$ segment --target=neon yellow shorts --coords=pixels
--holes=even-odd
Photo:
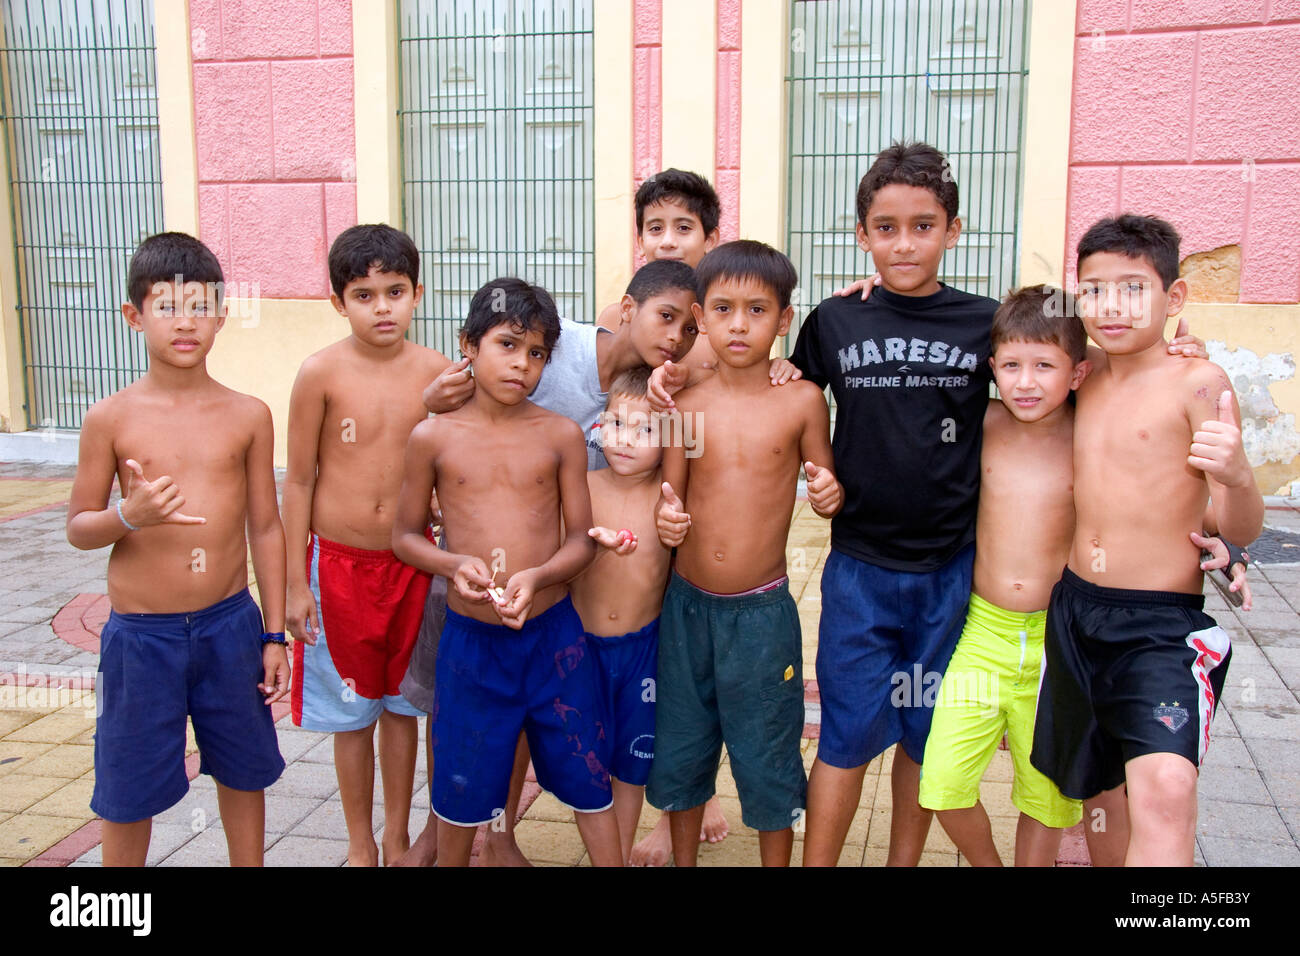
[[[979,798],[981,780],[1005,732],[1015,771],[1011,799],[1019,810],[1048,827],[1070,827],[1081,820],[1082,802],[1063,797],[1053,782],[1029,764],[1043,651],[1046,611],[1021,613],[1004,610],[972,594],[966,624],[938,691],[922,767],[919,796],[920,806],[935,810],[971,808]]]

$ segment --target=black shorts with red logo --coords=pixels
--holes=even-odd
[[[1040,687],[1031,762],[1068,797],[1085,800],[1124,783],[1126,761],[1149,753],[1176,753],[1199,767],[1209,742],[1209,728],[1224,682],[1231,653],[1229,637],[1204,611],[1202,595],[1108,588],[1091,584],[1067,569],[1052,592],[1046,624],[1045,661]]]

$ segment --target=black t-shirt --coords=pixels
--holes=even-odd
[[[834,465],[845,492],[844,506],[832,521],[832,546],[857,559],[895,570],[927,571],[939,568],[974,538],[983,420],[988,405],[990,332],[997,301],[943,286],[937,293],[923,297],[902,296],[877,287],[865,303],[857,296],[827,298],[804,320],[791,360],[809,381],[831,388],[838,407],[833,440]]]

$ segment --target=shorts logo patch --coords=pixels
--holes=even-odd
[[[1172,733],[1176,733],[1188,722],[1189,714],[1186,708],[1178,706],[1175,700],[1175,705],[1171,706],[1163,704],[1153,708],[1155,719],[1166,727]]]

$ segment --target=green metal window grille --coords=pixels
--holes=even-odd
[[[801,313],[852,280],[875,271],[868,256],[856,247],[856,192],[859,181],[879,151],[895,140],[924,140],[945,153],[958,186],[963,230],[957,247],[944,255],[940,280],[966,291],[1000,298],[1016,282],[1021,136],[1025,89],[1028,4],[1022,0],[796,0],[792,3],[788,93],[789,188],[787,198],[787,249],[800,275]],[[793,346],[795,327],[786,345]]]
[[[475,290],[497,275],[517,275],[551,291],[561,314],[577,321],[594,321],[594,257],[592,0],[401,0],[399,7],[400,117],[404,224],[420,248],[425,295],[413,325],[413,338],[454,358],[458,333]]]
[[[145,349],[120,316],[130,255],[140,240],[163,227],[152,0],[3,0],[3,79],[0,102],[6,134],[18,281],[19,325],[26,362],[27,415],[34,426],[78,428],[89,405],[136,380],[146,369]]]

